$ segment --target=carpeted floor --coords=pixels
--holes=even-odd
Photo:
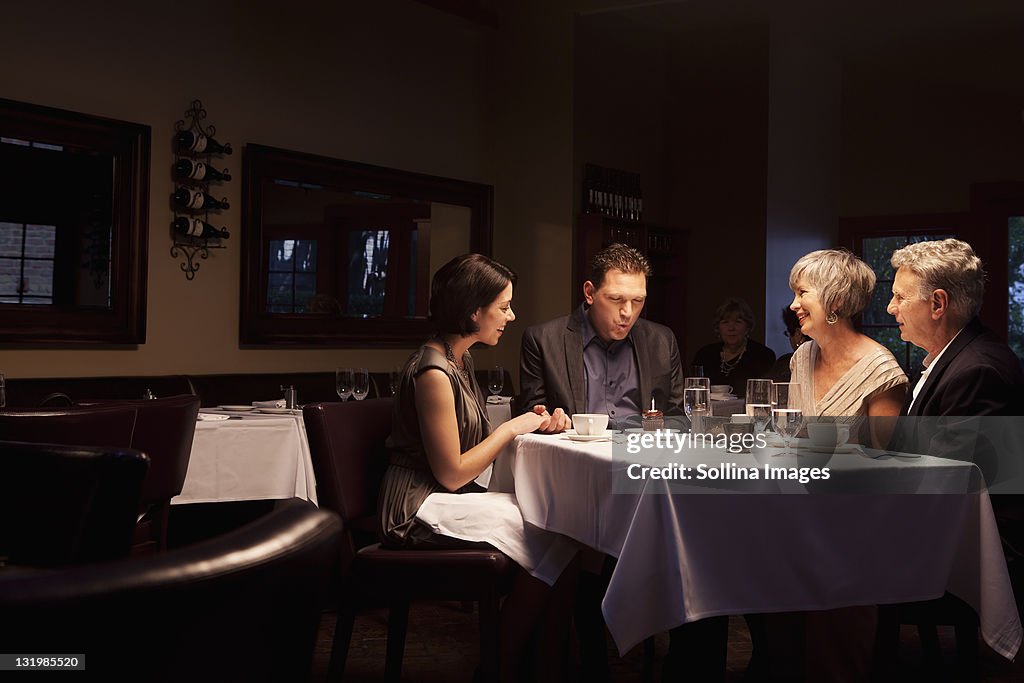
[[[409,632],[403,665],[403,681],[431,683],[470,681],[478,659],[478,621],[475,613],[463,611],[457,602],[415,603],[410,612]],[[354,683],[383,680],[386,636],[386,611],[382,609],[365,613],[357,618],[344,681]],[[747,629],[743,618],[733,616],[730,620],[726,682],[743,681],[751,650]],[[1024,656],[1015,663],[1008,662],[981,644],[980,680],[992,683],[1024,682]],[[903,626],[901,633],[899,680],[944,680],[925,674],[915,627]],[[644,680],[642,647],[638,647],[622,658],[612,654],[609,659],[610,682],[639,683]],[[314,661],[313,681],[326,681],[334,624],[334,613],[325,613],[322,619]],[[940,628],[940,637],[947,662],[951,663],[954,656],[952,628]],[[657,659],[653,679],[660,682],[660,661],[668,647],[668,636],[664,634],[656,638]],[[584,682],[574,671],[572,681]]]

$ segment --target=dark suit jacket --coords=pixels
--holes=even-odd
[[[582,333],[584,328],[584,309],[581,305],[573,314],[530,327],[525,332],[522,340],[520,378],[521,393],[519,404],[525,411],[541,403],[551,411],[560,406],[569,415],[586,410],[586,396]],[[642,319],[637,320],[631,332],[639,378],[641,400],[645,405],[653,396],[657,405],[668,415],[682,415],[683,378],[677,341],[668,327]]]
[[[913,392],[908,392],[901,423],[890,446],[894,449],[977,462],[991,485],[1001,468],[1004,476],[1009,474],[1008,462],[998,462],[1009,456],[1019,458],[1012,453],[1019,438],[1014,427],[1021,420],[996,420],[987,418],[1024,415],[1024,377],[1019,360],[1006,344],[974,318],[957,336],[929,373],[913,407],[908,411]]]

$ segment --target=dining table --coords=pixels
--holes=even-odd
[[[988,492],[974,464],[913,454],[888,453],[855,446],[820,451],[801,438],[793,451],[762,443],[745,453],[730,453],[724,447],[686,444],[682,433],[674,444],[667,436],[661,447],[644,447],[636,434],[614,434],[592,440],[567,433],[551,435],[530,434],[517,437],[496,460],[488,490],[514,492],[526,523],[566,535],[617,560],[601,608],[619,651],[624,654],[648,637],[689,622],[720,615],[823,610],[852,606],[911,602],[937,598],[949,590],[977,610],[984,642],[1010,660],[1021,647],[1022,631]]]
[[[250,408],[239,406],[231,409],[203,408],[197,422],[189,464],[181,494],[171,499],[172,506],[182,504],[299,498],[317,504],[316,485],[310,450],[301,411],[272,408]]]

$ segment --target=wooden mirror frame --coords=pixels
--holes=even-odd
[[[267,256],[262,247],[264,241],[262,183],[266,180],[283,178],[340,191],[358,191],[467,207],[471,210],[469,251],[490,255],[493,217],[493,188],[488,185],[432,176],[253,144],[245,147],[243,159],[241,276],[240,291],[240,346],[362,347],[415,347],[433,330],[426,319],[370,318],[364,319],[334,315],[265,313],[263,308],[268,269]]]
[[[138,344],[146,341],[146,293],[150,156],[150,127],[143,125],[30,104],[0,99],[0,135],[79,147],[84,146],[112,156],[114,163],[109,309],[53,304],[34,306],[0,303],[0,316],[5,321],[0,327],[0,342],[17,346],[46,347],[51,345]]]

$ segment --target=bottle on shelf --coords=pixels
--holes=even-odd
[[[230,208],[229,203],[225,200],[218,200],[205,192],[182,187],[178,187],[174,193],[173,198],[176,205],[180,207],[195,210],[203,209],[210,210],[225,210]]]
[[[226,171],[219,171],[204,163],[183,158],[178,160],[175,165],[175,172],[178,178],[201,181],[212,180],[227,181],[231,181],[231,175]]]
[[[175,230],[183,234],[193,237],[207,239],[212,238],[225,239],[230,237],[229,232],[225,229],[215,227],[206,222],[199,219],[184,217],[176,217],[173,224]]]
[[[230,143],[226,144],[221,144],[213,138],[204,134],[190,130],[184,130],[178,132],[175,136],[175,140],[180,149],[187,150],[198,154],[202,153],[209,154],[223,154],[228,155],[232,154],[232,149]]]

